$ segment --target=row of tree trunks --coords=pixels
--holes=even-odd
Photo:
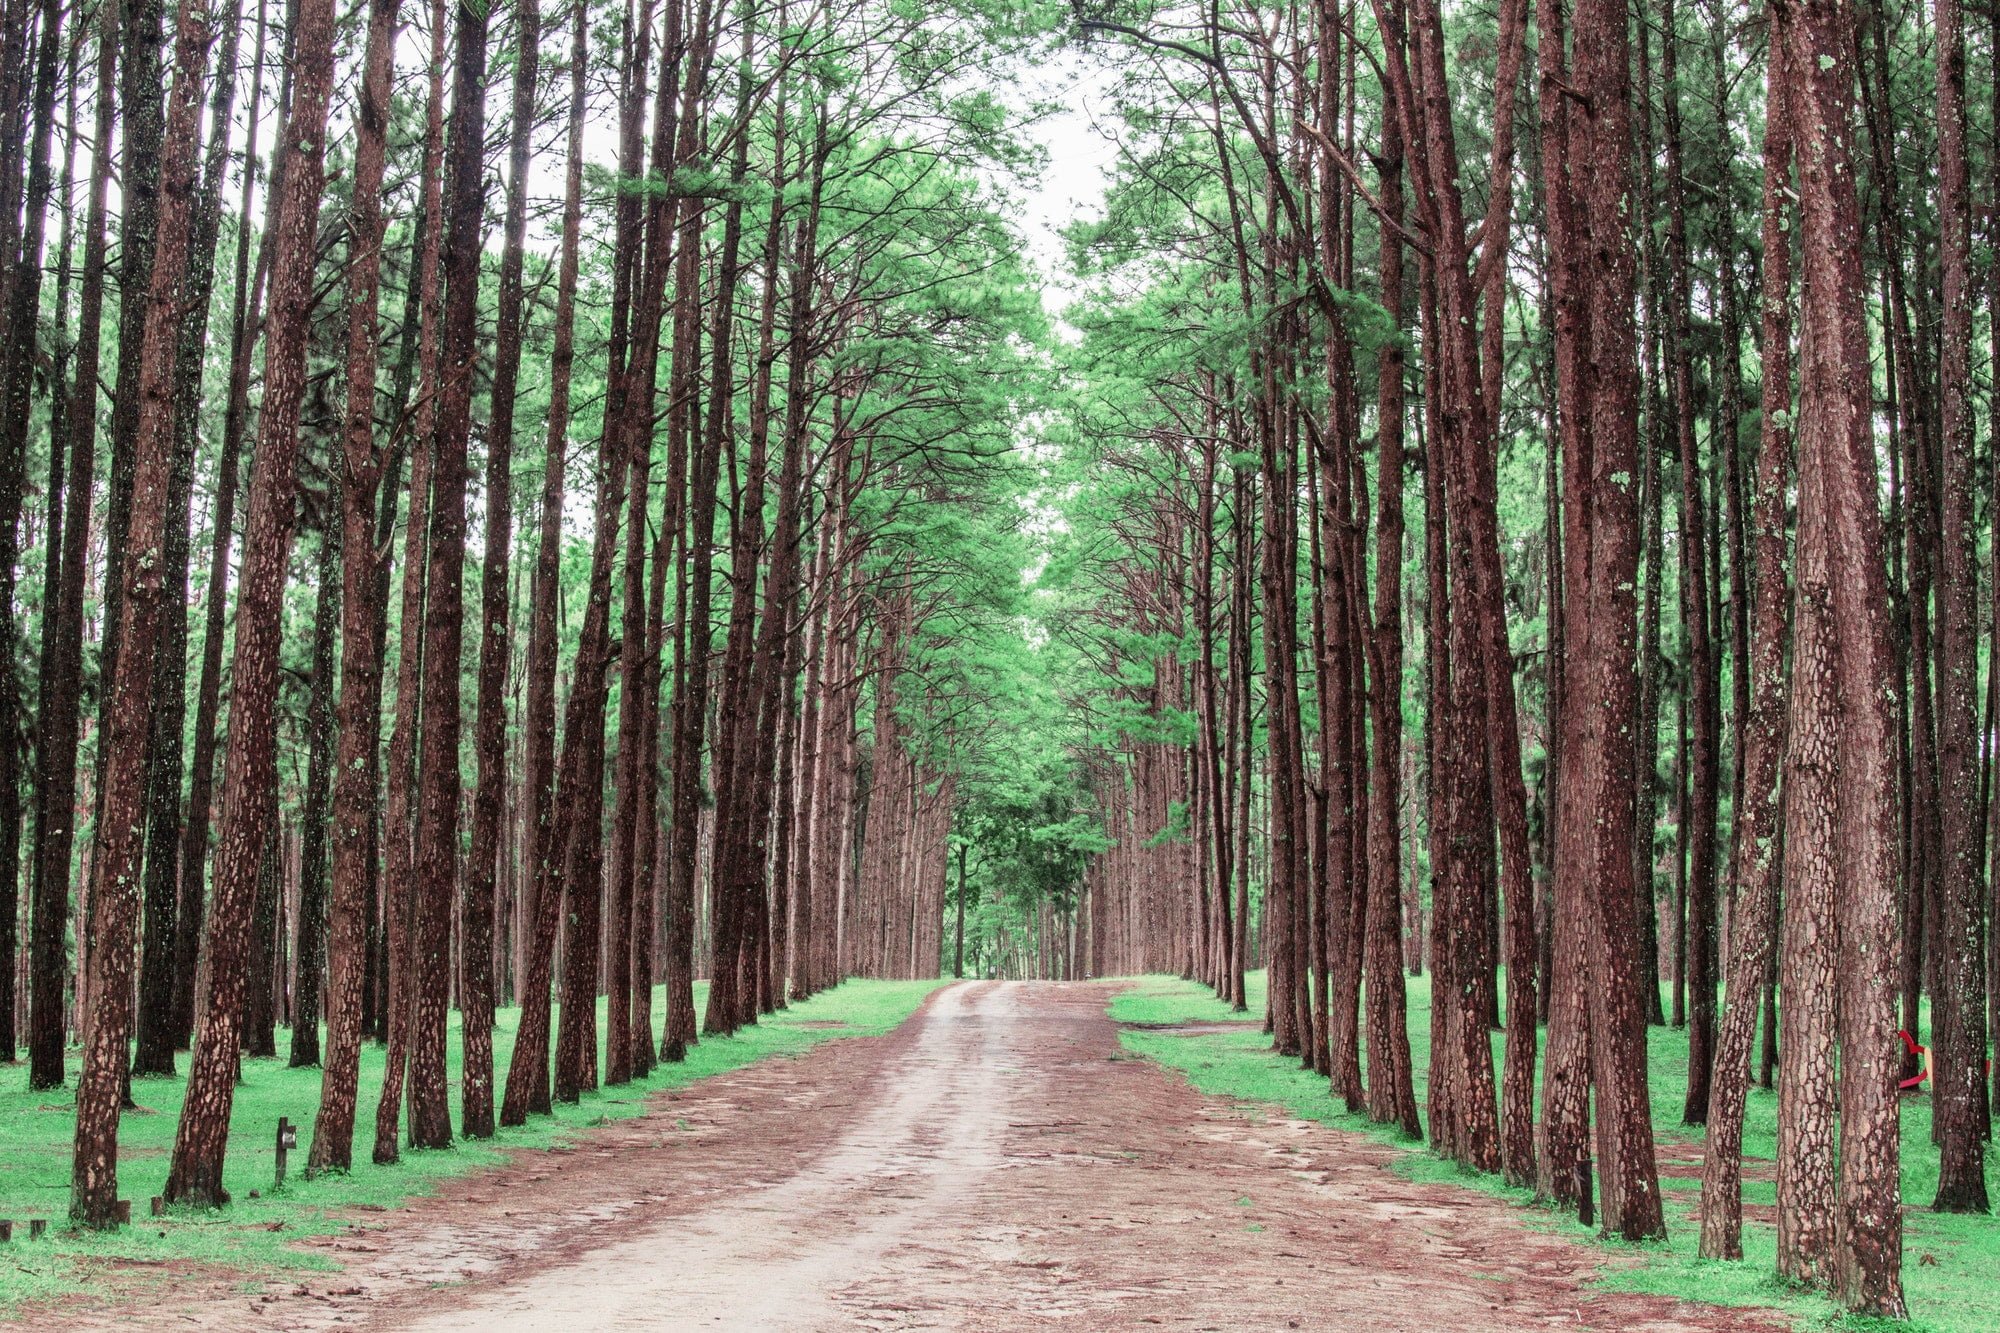
[[[896,224],[821,229],[831,169],[873,181],[880,106],[829,77],[813,53],[860,35],[893,51],[922,36],[919,16],[852,17],[692,0],[634,6],[617,43],[621,189],[610,192],[612,294],[591,556],[580,605],[563,606],[567,475],[581,319],[591,12],[571,5],[564,227],[551,284],[529,251],[546,65],[541,10],[371,0],[353,52],[323,0],[249,18],[237,0],[118,0],[81,16],[38,0],[12,0],[0,58],[0,344],[15,349],[0,380],[0,565],[15,573],[37,384],[47,385],[49,484],[29,533],[43,556],[38,707],[0,743],[0,844],[32,828],[30,947],[0,918],[10,986],[26,967],[34,1084],[60,1087],[69,1031],[83,1044],[72,1211],[88,1227],[118,1221],[117,1126],[136,1075],[173,1075],[179,1049],[194,1053],[164,1196],[184,1206],[220,1207],[230,1114],[244,1058],[275,1057],[286,1026],[293,1066],[323,1068],[308,1171],[351,1169],[364,1040],[385,1044],[373,1157],[439,1148],[648,1070],[695,1039],[694,979],[710,975],[710,1031],[729,1031],[846,975],[843,929],[864,903],[883,922],[872,967],[914,977],[939,970],[964,756],[913,654],[910,698],[872,663],[887,568],[876,500],[897,491],[951,506],[951,448],[910,447],[896,411],[938,409],[907,366],[847,368],[844,342],[925,349],[933,272],[909,281]],[[406,145],[391,136],[399,23],[428,37],[422,132]],[[1044,914],[1038,968],[1069,975],[1084,937],[1070,905]],[[514,519],[516,457],[543,448],[532,561]],[[485,307],[489,152],[504,144],[496,302]],[[504,1095],[494,1107],[493,1013],[510,996],[524,1008]],[[509,126],[489,136],[484,94],[492,45],[512,46]],[[91,601],[104,592],[94,764],[84,774]],[[190,702],[189,582],[198,544],[207,567],[200,670]],[[474,651],[464,642],[466,539],[474,521],[484,537]],[[445,1033],[453,1005],[464,1015],[463,1105],[449,1105]],[[871,799],[864,756],[903,765],[905,805]],[[80,145],[91,151],[78,278],[73,207]],[[923,592],[904,612],[907,643],[935,651]],[[0,696],[12,700],[16,598],[9,582]],[[217,286],[231,278],[230,338],[209,347]],[[894,846],[895,882],[863,876],[863,849]],[[46,299],[43,230],[59,216],[56,298]],[[526,442],[517,421],[546,387],[546,435]],[[665,1040],[654,1031],[654,978],[668,982]],[[103,375],[103,325],[117,319],[116,369]],[[513,624],[526,606],[525,669],[514,671]],[[119,250],[110,251],[112,175],[119,176]],[[550,333],[547,385],[526,365]],[[714,161],[736,187],[724,193],[699,179]],[[331,93],[353,61],[352,112]],[[328,139],[350,148],[330,189]],[[600,1044],[595,1003],[608,991],[612,1020]],[[100,409],[110,466],[97,477]],[[218,255],[229,204],[236,248]]]
[[[222,1174],[238,1061],[247,950],[253,922],[259,865],[275,825],[276,761],[275,734],[282,600],[290,550],[298,445],[328,107],[333,79],[333,9],[321,0],[301,0],[293,28],[293,92],[279,145],[288,163],[275,212],[270,313],[265,342],[265,392],[248,501],[231,676],[231,740],[225,765],[222,810],[193,1061],[165,1193],[169,1201],[211,1206],[227,1200]]]

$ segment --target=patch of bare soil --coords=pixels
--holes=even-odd
[[[1098,984],[969,983],[940,992],[894,1035],[825,1045],[796,1060],[773,1060],[660,1097],[646,1117],[602,1128],[570,1152],[534,1153],[318,1243],[346,1269],[249,1297],[220,1279],[191,1275],[144,1305],[73,1311],[63,1327],[460,1330],[737,1329],[1037,1329],[1642,1330],[1780,1330],[1780,1317],[1586,1289],[1603,1254],[1526,1226],[1506,1202],[1447,1186],[1412,1183],[1387,1170],[1395,1150],[1349,1133],[1213,1099],[1120,1048]]]

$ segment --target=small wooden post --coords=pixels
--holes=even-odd
[[[121,1199],[114,1202],[114,1220],[119,1226],[128,1225],[131,1220],[132,1205],[130,1199]]]
[[[162,1217],[166,1212],[163,1196],[151,1196],[150,1205],[150,1212],[153,1217]]]
[[[1587,1154],[1578,1159],[1575,1170],[1578,1201],[1578,1217],[1581,1224],[1588,1226],[1594,1224],[1594,1207],[1592,1173],[1593,1167],[1592,1160]]]
[[[11,1219],[0,1219],[0,1243],[8,1243],[12,1241],[13,1223]]]
[[[296,1130],[287,1117],[281,1117],[278,1123],[276,1138],[276,1176],[274,1188],[282,1188],[286,1176],[287,1152],[297,1146]]]
[[[46,1234],[47,1226],[47,1219],[29,1219],[29,1236],[30,1240],[40,1239]]]

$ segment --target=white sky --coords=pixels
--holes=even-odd
[[[1106,187],[1119,152],[1109,130],[1110,88],[1114,74],[1104,61],[1066,48],[1038,67],[1026,70],[1014,95],[1023,109],[1035,102],[1060,104],[1064,109],[1033,122],[1030,136],[1048,156],[1039,187],[1016,187],[1019,216],[1031,253],[1045,277],[1044,305],[1053,316],[1077,293],[1065,264],[1061,229],[1080,217],[1100,215]]]

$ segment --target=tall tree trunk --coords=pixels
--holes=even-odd
[[[1941,1152],[1939,1185],[1934,1205],[1940,1212],[1989,1212],[1985,1177],[1984,1064],[1987,1049],[1985,960],[1982,947],[1983,871],[1979,842],[1980,782],[1978,589],[1979,569],[1974,518],[1974,424],[1971,403],[1971,202],[1966,139],[1964,11],[1961,0],[1936,0],[1942,284],[1941,307],[1942,452],[1939,593],[1939,762],[1943,857],[1936,882],[1940,908],[1934,1109]]]
[[[231,720],[201,1016],[165,1196],[170,1201],[210,1207],[227,1201],[222,1172],[237,1067],[246,956],[266,812],[276,807],[276,708],[284,584],[289,558],[299,422],[303,398],[327,112],[333,74],[333,6],[330,0],[299,0],[293,43],[293,99],[278,150],[288,157],[276,220],[263,406],[248,506],[232,670]]]
[[[1562,77],[1561,25],[1544,5],[1542,29],[1545,87],[1558,79],[1576,92],[1553,98],[1559,126],[1544,154],[1551,170],[1548,203],[1575,188],[1573,214],[1566,197],[1558,232],[1577,247],[1558,270],[1558,375],[1562,394],[1569,575],[1564,595],[1569,663],[1562,692],[1565,706],[1557,884],[1558,973],[1563,971],[1565,912],[1582,967],[1581,992],[1563,997],[1560,1034],[1553,1002],[1549,1081],[1571,1077],[1562,1061],[1574,1058],[1577,1022],[1587,1023],[1605,1228],[1634,1241],[1665,1233],[1648,1106],[1632,844],[1635,785],[1632,748],[1618,742],[1637,722],[1635,589],[1638,564],[1636,347],[1631,315],[1635,282],[1632,252],[1626,242],[1631,159],[1628,41],[1624,6],[1589,0],[1577,6],[1566,79]],[[1545,1118],[1548,1137],[1562,1136],[1562,1159],[1551,1165],[1556,1181],[1576,1161],[1580,1109],[1573,1086],[1564,1089],[1562,1119]],[[1587,995],[1588,1015],[1576,1012]]]
[[[132,519],[145,320],[151,301],[150,273],[154,260],[161,191],[165,180],[161,155],[167,76],[162,64],[164,0],[111,0],[123,7],[118,98],[121,116],[118,340],[105,523],[107,568],[120,569]],[[105,579],[100,677],[113,679],[123,638],[121,579]],[[96,761],[97,813],[102,816],[109,751],[100,744]],[[108,737],[110,692],[100,691],[98,733]]]
[[[100,6],[92,166],[85,226],[85,247],[74,377],[68,399],[67,441],[72,459],[65,501],[60,603],[52,610],[58,621],[54,661],[43,667],[47,698],[37,717],[43,740],[38,748],[37,815],[30,930],[29,1088],[37,1091],[60,1087],[64,1080],[65,937],[69,914],[72,852],[75,838],[77,756],[81,701],[84,602],[97,431],[102,316],[106,265],[106,215],[111,156],[108,151],[116,110],[115,81],[119,43],[119,7],[113,3]]]
[[[153,684],[154,709],[148,739],[147,837],[144,872],[145,917],[134,1073],[174,1073],[174,1052],[180,1040],[174,1004],[178,958],[177,922],[183,865],[179,855],[188,637],[187,596],[190,550],[190,509],[220,216],[234,102],[241,0],[224,16],[204,169],[193,205],[188,266],[184,284],[177,356],[174,416],[176,443],[169,498],[169,525],[165,550],[170,601],[155,649]]]
[[[1637,72],[1642,85],[1638,104],[1642,205],[1638,249],[1645,326],[1641,338],[1642,465],[1640,473],[1640,517],[1644,592],[1639,631],[1639,696],[1635,762],[1637,802],[1633,851],[1640,935],[1640,964],[1647,1021],[1655,1026],[1668,1023],[1668,1011],[1661,1003],[1660,925],[1657,839],[1660,799],[1660,713],[1665,665],[1661,646],[1664,594],[1664,492],[1662,484],[1662,438],[1672,432],[1677,444],[1681,397],[1661,391],[1661,334],[1668,306],[1657,220],[1656,157],[1651,118],[1652,50],[1650,24],[1638,24]],[[1684,991],[1679,984],[1680,925],[1673,931],[1675,971],[1667,980],[1673,996],[1672,1023],[1685,1026]],[[1684,921],[1677,872],[1671,898],[1675,923]],[[1679,833],[1679,801],[1672,807]],[[1675,791],[1682,788],[1676,767]]]
[[[89,1008],[83,1018],[85,1057],[78,1089],[70,1216],[79,1227],[106,1228],[116,1226],[118,1118],[129,1060],[143,825],[145,743],[155,640],[165,593],[163,556],[167,492],[172,461],[174,357],[179,324],[176,299],[188,252],[200,102],[210,39],[210,15],[203,0],[182,0],[177,22],[176,75],[170,112],[170,148],[160,165],[161,214],[136,385],[141,406],[133,453],[134,504],[124,536],[117,580],[124,590],[118,608],[123,646],[107,691],[102,817],[93,863],[94,947],[90,955]]]
[[[548,1049],[552,960],[561,913],[560,849],[555,811],[557,606],[562,542],[562,516],[574,346],[574,303],[578,276],[587,39],[585,5],[578,0],[573,4],[567,158],[561,250],[550,368],[550,395],[527,667],[527,778],[530,842],[521,919],[529,935],[526,971],[518,986],[522,1011],[501,1109],[501,1125],[521,1125],[530,1111],[549,1109]]]
[[[1840,814],[1833,839],[1844,883],[1839,915],[1840,1045],[1838,1248],[1833,1267],[1836,1289],[1851,1309],[1887,1317],[1902,1317],[1897,1054],[1880,1035],[1895,1028],[1893,976],[1896,866],[1894,673],[1872,427],[1858,205],[1851,152],[1853,31],[1851,13],[1825,0],[1804,0],[1782,26],[1788,54],[1802,223],[1801,476],[1817,471],[1825,492],[1831,617],[1839,629],[1832,651],[1841,714],[1838,745]]]
[[[1763,200],[1761,440],[1754,483],[1752,520],[1756,565],[1751,656],[1743,667],[1750,677],[1752,701],[1739,760],[1743,803],[1737,811],[1733,876],[1737,885],[1726,1006],[1717,1042],[1703,1169],[1701,1252],[1707,1258],[1741,1259],[1741,1145],[1757,1022],[1775,946],[1777,921],[1778,774],[1786,737],[1787,512],[1791,446],[1791,230],[1789,214],[1791,127],[1779,50],[1775,45],[1767,86]]]
[[[416,305],[418,390],[409,426],[413,454],[404,540],[394,724],[390,734],[381,877],[386,934],[386,1048],[384,1077],[377,1107],[373,1158],[378,1165],[398,1160],[402,1104],[407,1086],[415,986],[413,979],[415,912],[413,803],[417,797],[425,589],[439,368],[439,269],[442,235],[443,86],[447,22],[445,0],[433,0],[430,16],[431,46],[420,202],[421,236],[409,299]]]
[[[649,900],[650,859],[639,856],[642,791],[652,786],[647,755],[653,740],[647,690],[653,661],[648,652],[649,612],[645,566],[660,328],[675,231],[673,223],[683,203],[667,191],[648,199],[632,314],[632,350],[624,369],[623,420],[612,424],[608,437],[618,442],[619,463],[630,470],[626,491],[626,551],[620,667],[619,749],[612,834],[606,969],[607,1009],[606,1078],[609,1083],[629,1082],[637,1064],[635,1046],[650,1041],[650,1031],[634,1034],[635,981],[648,944],[641,922],[641,905]],[[655,177],[670,177],[680,148],[676,103],[684,8],[679,0],[668,0],[656,87],[652,169]],[[645,39],[641,37],[631,69],[625,147],[634,171],[639,161],[638,127],[646,88]],[[650,6],[641,15],[650,24]]]
[[[1367,912],[1368,1112],[1377,1122],[1397,1124],[1409,1138],[1422,1134],[1413,1089],[1401,953],[1400,771],[1402,744],[1403,625],[1401,615],[1404,528],[1403,499],[1404,356],[1400,340],[1384,341],[1377,360],[1377,433],[1376,578],[1370,670],[1370,720],[1375,748],[1367,835],[1370,877]],[[1402,142],[1396,117],[1385,117],[1382,151],[1377,159],[1380,198],[1391,219],[1400,222],[1402,199]],[[1403,246],[1385,227],[1380,243],[1380,281],[1383,304],[1398,321],[1403,307]]]
[[[8,277],[3,378],[0,382],[0,513],[0,707],[17,718],[25,713],[16,674],[18,657],[14,599],[33,372],[36,366],[44,238],[52,184],[51,146],[57,81],[60,70],[61,3],[42,0],[34,73],[25,188],[25,217],[18,264]],[[13,1057],[13,971],[20,860],[22,727],[0,724],[0,904],[0,944],[5,946],[0,962],[9,975],[0,995],[5,1004],[4,1058]],[[53,510],[58,500],[52,492],[48,501]],[[16,77],[27,80],[25,67]]]
[[[452,106],[446,149],[441,266],[444,287],[425,600],[419,784],[411,958],[415,975],[410,1034],[410,1131],[415,1147],[442,1148],[452,1144],[446,1065],[447,1018],[451,994],[451,920],[458,866],[465,511],[479,279],[484,218],[484,113],[489,5],[462,2],[457,14]],[[468,898],[464,910],[478,933],[464,940],[473,982],[468,1027],[489,1028],[491,885],[486,883],[482,900]],[[470,1043],[470,1054],[490,1060],[486,1030]],[[473,1082],[490,1082],[490,1076],[474,1070]]]
[[[1689,782],[1684,828],[1689,849],[1687,864],[1685,982],[1688,996],[1689,1048],[1684,1124],[1706,1123],[1715,1035],[1716,978],[1716,857],[1719,785],[1720,675],[1714,643],[1708,580],[1709,525],[1701,491],[1701,465],[1694,428],[1691,277],[1686,218],[1679,84],[1679,37],[1673,0],[1666,0],[1662,11],[1664,26],[1665,129],[1668,164],[1669,250],[1674,311],[1668,343],[1676,408],[1674,417],[1681,486],[1679,543],[1683,554],[1682,600],[1692,752],[1684,761]]]
[[[189,1047],[193,1038],[199,959],[204,920],[212,797],[218,734],[229,569],[242,445],[248,419],[252,355],[261,329],[264,285],[267,275],[268,245],[261,240],[253,273],[250,255],[252,200],[257,179],[257,148],[267,36],[267,0],[259,0],[250,100],[247,113],[242,196],[238,211],[229,377],[216,486],[201,670],[198,681],[188,802],[179,851],[180,868],[175,941],[173,1018],[176,1046]],[[287,110],[291,79],[285,78],[279,116]],[[274,165],[274,184],[285,167],[281,157]],[[274,209],[278,195],[273,191],[268,202]]]
[[[1571,158],[1575,109],[1569,99],[1544,97],[1540,103],[1545,226],[1549,256],[1553,370],[1559,469],[1552,467],[1552,491],[1560,494],[1560,523],[1552,515],[1551,530],[1560,534],[1564,564],[1560,567],[1563,653],[1554,673],[1551,731],[1560,766],[1555,784],[1548,1041],[1544,1069],[1537,1192],[1561,1204],[1578,1202],[1578,1168],[1588,1155],[1590,1006],[1584,949],[1588,913],[1580,871],[1590,852],[1575,805],[1578,779],[1574,774],[1585,715],[1571,704],[1576,692],[1592,686],[1584,675],[1582,649],[1589,647],[1592,507],[1588,502],[1591,463],[1590,424],[1584,370],[1594,309],[1585,269],[1582,204]],[[1538,54],[1543,89],[1566,86],[1571,78],[1563,7],[1552,0],[1537,0]]]
[[[1778,1272],[1787,1280],[1830,1286],[1837,1238],[1835,1171],[1835,1063],[1838,953],[1835,895],[1839,800],[1836,638],[1829,585],[1829,543],[1823,434],[1802,420],[1795,615],[1785,781],[1784,925],[1779,984],[1782,992],[1778,1126]],[[1785,69],[1788,103],[1797,78],[1787,67],[1795,56],[1787,42],[1778,66]],[[1802,122],[1798,128],[1801,142],[1812,133]]]
[[[770,382],[784,224],[782,187],[774,192],[766,228],[748,416],[748,452],[741,485],[734,499],[730,560],[730,612],[716,747],[719,843],[712,897],[717,925],[716,952],[703,1033],[723,1036],[756,1019],[760,1006],[758,925],[766,878],[765,760],[776,717],[766,717],[763,678],[778,668],[772,656],[784,611],[767,604],[761,627],[756,620],[770,436]],[[772,131],[779,180],[783,180],[784,126],[781,118]],[[747,170],[747,148],[737,156],[737,171]],[[718,355],[728,347],[718,340]]]
[[[410,455],[410,512],[405,533],[405,568],[412,566],[409,543],[422,541],[427,492],[428,456],[418,432],[427,419],[435,362],[430,332],[435,311],[435,276],[436,226],[429,226],[410,242],[410,277],[405,283],[397,358],[391,372],[388,411],[392,423],[379,485],[380,503],[374,518],[375,579],[373,636],[378,658],[387,648],[393,550],[405,457]],[[364,1033],[385,1045],[402,1042],[405,1035],[394,1020],[407,899],[390,908],[384,883],[391,868],[408,869],[408,806],[415,719],[406,684],[413,690],[419,654],[412,653],[407,681],[399,651],[397,686],[398,718],[409,715],[400,746],[393,730],[387,752],[400,781],[379,805],[371,801],[368,825],[367,884],[368,962],[364,979]],[[378,744],[367,753],[369,791],[383,791],[383,748]],[[404,584],[406,624],[420,623],[421,580]],[[383,704],[379,659],[375,691],[367,702],[372,733],[379,737]],[[385,1085],[393,1080],[400,1090],[404,1058],[399,1044],[396,1059],[385,1062]],[[423,191],[423,216],[435,222],[436,191]],[[421,372],[426,389],[413,404],[410,389]],[[385,825],[401,830],[384,848]]]
[[[329,495],[321,500],[321,542],[316,577],[318,582],[306,723],[308,747],[307,781],[301,815],[299,874],[290,1068],[320,1066],[321,974],[326,965],[329,935],[329,824],[334,755],[334,681],[337,627],[341,614],[341,535]]]
[[[74,486],[66,488],[65,470],[81,461],[67,457],[71,426],[69,364],[74,348],[68,324],[73,267],[75,218],[74,201],[79,96],[66,99],[63,162],[57,197],[61,223],[57,241],[58,267],[53,358],[49,374],[49,464],[44,530],[44,558],[36,719],[45,724],[51,717],[57,682],[67,670],[61,658],[66,645],[64,568],[65,504],[75,508]],[[6,960],[0,977],[0,1063],[13,1063],[19,1043],[19,891],[0,899],[0,957]],[[54,739],[44,735],[37,749],[30,874],[30,894],[39,894],[41,847],[49,821],[47,798],[49,752],[58,747]],[[78,88],[84,43],[79,38],[70,43],[63,76],[70,88]],[[86,242],[96,264],[95,308],[102,313],[102,245]],[[86,462],[81,469],[87,478],[95,469]]]
[[[669,897],[691,911],[696,881],[697,818],[701,802],[700,765],[707,729],[714,531],[720,462],[730,422],[735,313],[742,231],[742,197],[733,191],[724,213],[713,320],[708,338],[712,370],[698,441],[691,464],[688,516],[689,600],[686,621],[686,671],[676,670],[672,835],[675,841]],[[714,1030],[724,1011],[718,1009],[717,990],[726,985],[721,975],[726,941],[717,900],[715,957],[705,1030]],[[753,5],[746,8],[744,67],[738,77],[739,106],[748,106],[750,44],[754,41]],[[686,274],[694,272],[689,253],[698,242],[698,215],[691,212],[680,247]],[[664,1059],[684,1058],[686,1034],[673,1030],[671,1010]],[[739,134],[731,178],[742,181],[747,169],[747,134]],[[717,854],[712,881],[719,884],[723,866]],[[677,300],[686,300],[690,287],[683,283]],[[716,791],[726,789],[718,773]]]
[[[523,278],[528,180],[535,120],[540,18],[537,0],[523,0],[514,7],[516,47],[509,147],[509,179],[497,311],[497,330],[485,477],[484,555],[481,565],[481,621],[475,744],[478,772],[461,925],[464,958],[462,1124],[467,1137],[491,1137],[494,1128],[492,1035],[494,995],[490,944],[506,776],[506,711],[504,694],[512,645],[508,572],[512,533],[511,477],[515,410],[523,332]]]
[[[398,0],[371,0],[359,92],[350,212],[346,341],[346,399],[339,445],[342,626],[328,931],[327,1039],[320,1100],[308,1157],[308,1172],[349,1169],[358,1092],[371,877],[376,848],[373,831],[380,732],[382,565],[374,528],[383,457],[375,442],[380,283],[384,225],[381,196],[386,157]]]

